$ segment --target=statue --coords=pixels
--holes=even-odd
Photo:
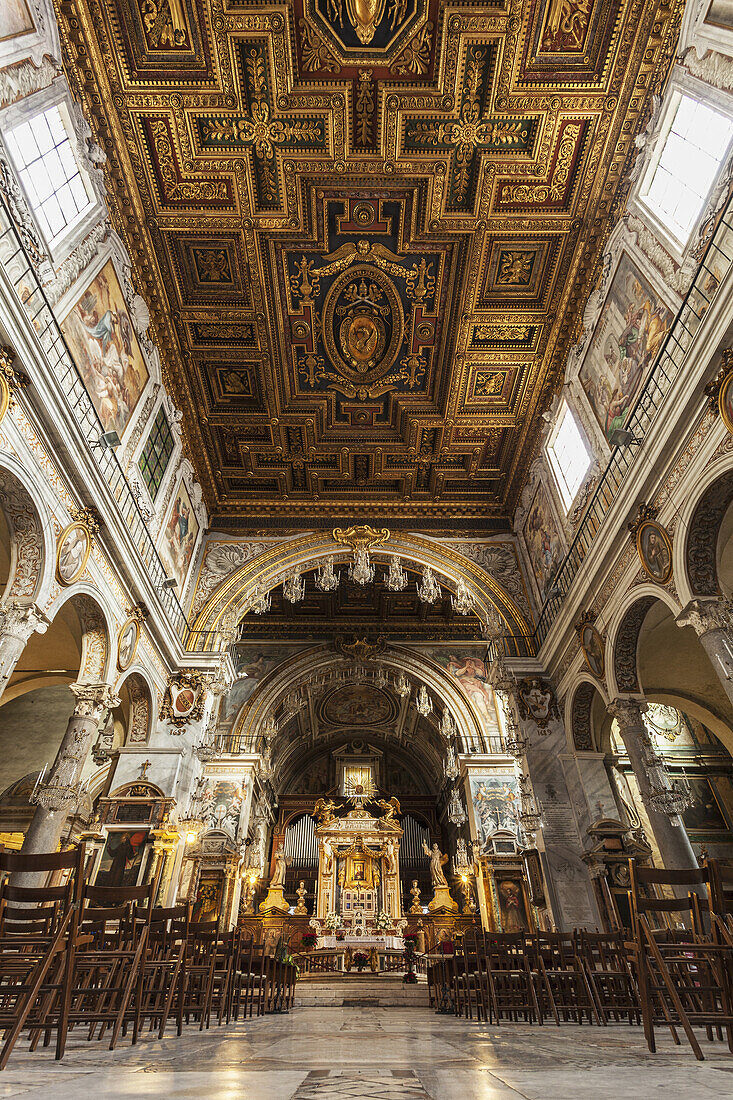
[[[397,816],[401,811],[400,804],[396,797],[394,795],[389,801],[383,800],[376,800],[376,805],[383,811],[383,815],[380,820],[380,827],[394,827],[399,825]]]
[[[448,884],[442,868],[448,862],[448,857],[442,853],[436,843],[433,844],[432,850],[428,847],[427,843],[423,840],[422,844],[424,852],[430,859],[430,864],[431,882],[434,888],[444,887],[447,888]]]
[[[451,895],[443,869],[448,860],[447,856],[442,853],[435,842],[431,850],[423,839],[423,850],[430,859],[431,882],[433,887],[433,897],[428,906],[430,913],[454,913],[458,912],[458,907]]]
[[[316,820],[316,826],[320,828],[329,824],[335,820],[335,811],[337,804],[328,798],[319,798],[314,807],[313,816]]]
[[[456,846],[456,858],[455,862],[457,867],[465,867],[470,866],[468,855],[466,842],[464,838],[460,837],[457,841]]]
[[[418,880],[413,880],[410,892],[413,900],[410,909],[410,913],[417,914],[422,912],[422,907],[420,903],[420,889],[418,884]]]
[[[330,838],[326,837],[322,843],[322,847],[324,855],[323,871],[325,875],[329,875],[332,873],[333,865],[333,846]]]
[[[285,854],[284,845],[281,843],[275,854],[275,870],[269,885],[270,889],[284,888],[287,868],[290,864],[290,860]]]
[[[305,903],[306,889],[304,880],[300,880],[298,889],[295,891],[298,898],[298,902],[295,909],[295,915],[309,915]]]
[[[392,839],[388,839],[384,847],[384,852],[386,861],[387,871],[388,874],[393,875],[397,873],[397,870],[395,856],[394,843]]]

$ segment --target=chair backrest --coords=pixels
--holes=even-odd
[[[709,875],[708,890],[711,910],[724,920],[733,914],[733,863],[712,858],[708,858],[704,865]]]
[[[25,923],[25,931],[37,933],[41,929],[30,927],[34,921],[46,924],[49,933],[54,931],[58,923],[81,898],[84,882],[85,850],[81,844],[62,852],[26,854],[7,850],[0,852],[0,875],[4,876],[0,884],[0,935],[6,932],[21,932]],[[47,886],[43,881],[44,877],[56,876],[66,871],[66,881]],[[28,875],[28,885],[23,879]]]
[[[680,918],[685,917],[695,924],[701,910],[700,893],[704,891],[710,876],[707,868],[674,870],[666,868],[640,867],[634,859],[629,859],[631,889],[629,896],[634,934],[638,937],[639,918],[651,914],[660,915],[665,923],[664,917],[672,919],[675,914]],[[677,891],[676,896],[668,897],[660,897],[648,892],[650,887],[661,887]],[[679,889],[689,887],[686,895],[680,895]]]

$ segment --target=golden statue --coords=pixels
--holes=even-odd
[[[380,827],[391,827],[400,826],[396,816],[401,813],[400,803],[394,795],[389,801],[383,799],[376,802],[376,805],[383,811],[383,815],[380,820]]]
[[[322,827],[330,824],[336,819],[334,811],[337,809],[337,804],[329,798],[319,798],[314,806],[314,810],[312,815],[316,820],[317,827]]]

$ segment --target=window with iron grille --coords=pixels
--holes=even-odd
[[[174,446],[174,440],[165,411],[161,404],[143,449],[139,461],[139,467],[151,498],[155,500],[167,468]]]

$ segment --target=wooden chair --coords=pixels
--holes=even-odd
[[[547,1004],[556,1024],[560,1025],[560,1015],[565,1022],[573,1021],[581,1026],[586,1015],[589,1022],[601,1023],[586,975],[577,954],[575,936],[563,933],[547,933],[537,932],[531,942],[532,956],[532,966],[538,985],[538,999],[542,1005]]]
[[[524,933],[492,933],[486,936],[486,966],[489,994],[495,1020],[498,1025],[504,1020],[543,1023],[534,982],[526,949]]]
[[[218,920],[207,922],[192,922],[189,926],[183,1012],[186,1022],[199,1021],[199,1031],[209,1027],[214,986],[214,974],[217,958],[217,951],[220,932]]]
[[[456,952],[454,972],[455,1006],[456,1015],[463,1015],[468,1019],[473,1019],[475,1013],[477,1020],[488,1020],[489,1012],[488,978],[486,970],[482,965],[483,949],[482,938],[472,931],[467,932]]]
[[[178,1036],[182,1033],[185,984],[186,956],[190,918],[190,906],[185,903],[174,907],[157,907],[152,911],[146,951],[143,966],[141,1027],[147,1018],[150,1031],[157,1025],[159,1039],[164,1036],[169,1017],[173,1014]]]
[[[733,1052],[733,948],[708,938],[698,922],[708,905],[697,891],[703,892],[709,884],[710,874],[706,868],[683,870],[639,867],[630,859],[631,887],[629,895],[634,933],[633,954],[645,1035],[651,1053],[656,1051],[654,1025],[663,1022],[669,1027],[675,1043],[680,1044],[675,1024],[681,1026],[698,1060],[705,1058],[692,1028],[704,1027],[710,1039],[715,1028],[725,1032],[729,1048]],[[658,922],[685,919],[693,925],[691,929],[666,927],[652,928],[652,920],[656,917]],[[689,889],[686,897],[660,897],[651,895],[651,888],[661,888],[670,890]]]
[[[52,1029],[57,1031],[56,1058],[62,1057],[67,1005],[65,993],[68,984],[79,901],[83,886],[84,846],[80,845],[65,852],[42,854],[28,854],[6,851],[0,853],[0,1024],[5,1033],[0,1054],[0,1070],[5,1068],[17,1040],[24,1029],[31,1029],[33,1049],[43,1033],[48,1044]],[[21,874],[41,883],[45,876],[65,877],[65,881],[52,886],[12,884]]]
[[[66,992],[68,1003],[67,1023],[69,1029],[81,1024],[88,1028],[88,1040],[94,1038],[99,1027],[99,1039],[103,1038],[108,1028],[112,1030],[109,1049],[114,1050],[120,1034],[132,1023],[132,1044],[137,1041],[143,1004],[144,964],[157,881],[152,884],[130,887],[85,886],[74,945],[74,955],[70,982]]]
[[[617,1022],[627,1018],[629,1024],[639,1024],[641,1020],[638,992],[628,960],[623,937],[618,933],[597,933],[580,930],[577,943],[577,954],[586,976],[601,1023],[606,1027],[610,1018]]]

